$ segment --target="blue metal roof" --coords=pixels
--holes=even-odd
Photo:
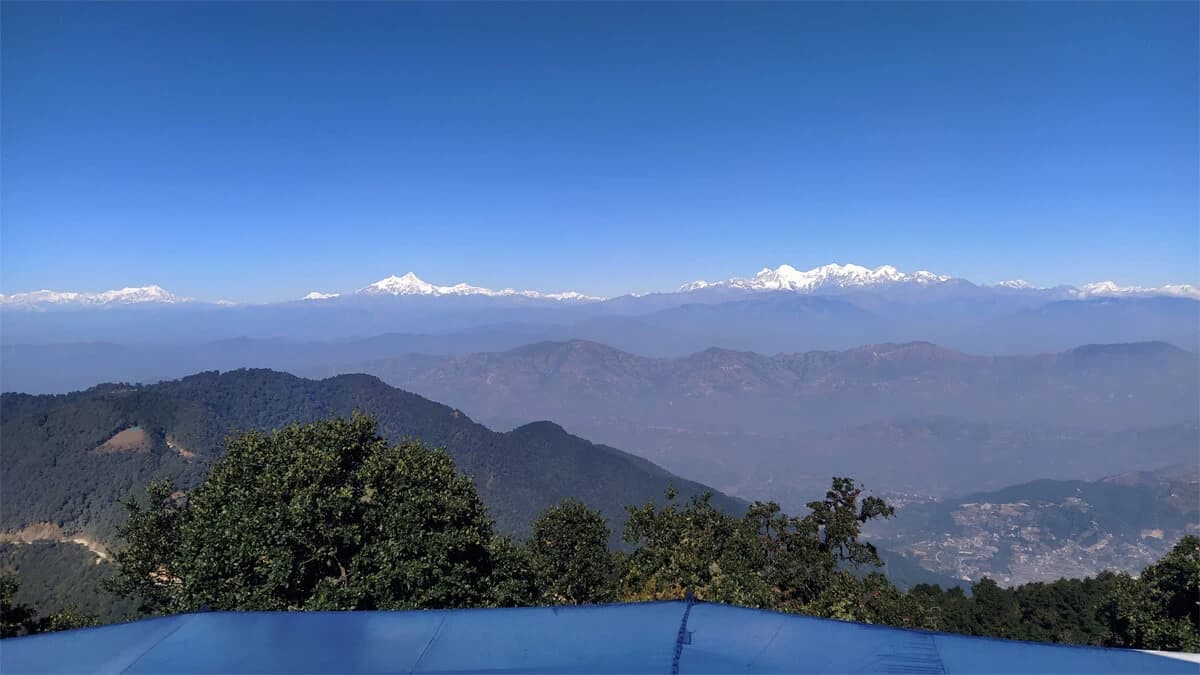
[[[216,612],[180,615],[0,641],[0,673],[414,673],[549,673],[905,673],[909,674],[1014,673],[1200,673],[1196,656],[1030,643],[891,628],[699,602],[675,601],[592,606],[388,612]]]

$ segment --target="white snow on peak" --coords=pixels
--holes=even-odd
[[[919,270],[912,275],[912,279],[915,283],[922,284],[933,284],[951,281],[953,278],[947,275],[936,274],[926,270]]]
[[[752,277],[735,277],[721,281],[696,280],[681,286],[679,292],[692,292],[707,289],[728,289],[748,291],[787,291],[799,293],[823,293],[896,286],[922,288],[951,283],[967,283],[960,279],[924,270],[908,273],[889,265],[872,268],[851,264],[830,264],[804,271],[783,263],[774,269],[764,268]],[[178,296],[157,285],[147,285],[93,293],[45,290],[0,295],[0,307],[37,311],[55,307],[105,308],[130,305],[170,305],[193,302],[191,298]],[[497,290],[461,283],[445,286],[428,283],[410,272],[401,276],[389,276],[356,291],[357,296],[451,296],[516,297],[565,302],[591,302],[605,299],[573,291],[554,293],[506,288]],[[1167,284],[1155,287],[1123,286],[1109,280],[1076,286],[1039,287],[1019,278],[982,287],[1014,293],[1041,294],[1050,299],[1079,299],[1113,297],[1147,297],[1166,296],[1200,300],[1200,286],[1189,284]],[[312,291],[302,298],[306,301],[334,300],[343,294]],[[226,299],[214,303],[221,306],[238,304]]]
[[[712,288],[728,288],[755,291],[779,290],[803,293],[815,293],[889,285],[905,285],[928,286],[964,281],[953,277],[923,270],[907,273],[889,265],[870,268],[853,264],[840,265],[835,263],[803,271],[785,264],[773,269],[765,267],[752,277],[736,277],[721,281],[698,280],[682,285],[678,292],[689,292]],[[1121,286],[1112,281],[1102,281],[1075,287],[1041,288],[1020,279],[995,283],[989,288],[1036,293],[1066,293],[1065,297],[1077,298],[1130,296],[1135,297],[1168,296],[1200,299],[1200,287],[1189,284],[1169,284],[1157,287]]]
[[[678,289],[682,292],[694,291],[705,288],[711,285],[710,283],[704,280],[697,280],[683,285]]]
[[[853,264],[840,265],[835,263],[803,271],[798,270],[790,265],[784,264],[774,269],[764,268],[751,278],[737,277],[722,281],[711,282],[700,280],[685,284],[680,289],[681,293],[712,287],[724,287],[748,290],[784,290],[800,292],[811,292],[833,288],[848,288],[884,284],[911,283],[925,285],[949,282],[953,278],[923,270],[911,274],[903,272],[890,265],[881,266],[873,269]]]
[[[455,296],[522,297],[566,301],[594,301],[604,299],[572,291],[560,293],[545,293],[537,291],[521,291],[510,288],[497,290],[461,283],[450,286],[440,286],[428,283],[410,272],[402,276],[390,276],[361,289],[356,292],[363,295],[422,296]]]
[[[1036,288],[1034,285],[1022,279],[1001,281],[993,285],[996,287],[1017,290],[1031,290]]]
[[[1153,290],[1159,294],[1180,297],[1186,297],[1196,299],[1200,299],[1200,287],[1189,284],[1166,284]]]
[[[402,276],[390,276],[367,286],[357,292],[367,294],[408,295],[435,295],[434,286],[420,279],[410,272]]]
[[[1127,297],[1168,296],[1200,299],[1200,287],[1189,284],[1169,284],[1157,287],[1122,286],[1110,280],[1085,284],[1072,290],[1070,294],[1078,298],[1101,297]]]
[[[191,298],[185,298],[175,295],[158,285],[151,285],[140,287],[130,287],[94,293],[78,292],[62,292],[50,290],[43,290],[7,295],[0,294],[0,305],[34,308],[49,306],[68,306],[72,305],[98,307],[150,303],[173,304],[189,302]]]

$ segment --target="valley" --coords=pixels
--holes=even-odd
[[[80,328],[115,342],[4,341],[0,362],[0,491],[0,566],[31,580],[20,596],[51,611],[71,610],[70,597],[107,621],[133,612],[101,591],[126,500],[155,480],[170,479],[182,501],[221,456],[227,434],[363,412],[374,416],[389,440],[415,437],[447,449],[460,471],[473,480],[499,533],[524,538],[537,514],[569,497],[597,510],[610,527],[609,545],[620,550],[627,507],[661,499],[673,487],[685,498],[709,492],[721,512],[739,515],[751,501],[769,500],[796,514],[827,489],[831,476],[851,476],[898,508],[896,519],[873,522],[864,534],[878,545],[886,578],[900,590],[923,584],[967,588],[987,577],[1007,588],[1119,570],[1137,573],[1200,528],[1193,464],[1200,441],[1200,364],[1189,328],[1200,318],[1200,302],[1190,290],[980,286],[938,275],[828,265],[815,271],[765,270],[754,278],[689,284],[678,292],[609,299],[427,283],[413,275],[390,277],[351,294],[315,293],[304,301],[253,306],[205,305],[161,291],[9,298],[0,306],[6,332],[52,325],[61,338]],[[128,339],[128,330],[157,333],[153,341]],[[1082,336],[1144,341],[1083,342]]]
[[[318,370],[370,372],[392,384],[441,400],[453,400],[472,416],[502,428],[537,419],[553,419],[582,436],[627,449],[669,468],[748,499],[766,496],[793,507],[801,504],[832,475],[854,475],[872,488],[947,496],[1043,478],[1090,479],[1133,469],[1152,469],[1192,458],[1200,444],[1200,395],[1192,374],[1200,367],[1197,355],[1159,342],[1082,347],[1055,354],[1001,357],[971,355],[927,343],[881,344],[834,352],[764,355],[715,349],[677,358],[647,358],[586,341],[533,344],[504,352],[452,357],[409,355]]]
[[[1162,557],[1178,540],[1189,534],[1200,534],[1200,465],[1194,463],[1145,472],[1131,472],[1091,482],[1042,480],[942,501],[910,494],[892,501],[899,505],[896,519],[873,526],[869,533],[882,545],[918,563],[924,569],[970,581],[988,577],[1005,586],[1091,576],[1108,569],[1136,571]]]

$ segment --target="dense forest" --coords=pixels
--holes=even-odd
[[[535,422],[505,433],[493,432],[452,408],[391,387],[368,375],[347,375],[316,381],[268,370],[242,370],[223,373],[208,372],[150,386],[112,384],[58,396],[0,395],[0,490],[5,495],[0,530],[13,530],[48,521],[70,534],[82,533],[102,543],[111,543],[124,515],[119,503],[152,482],[169,478],[183,490],[196,486],[223,451],[229,433],[266,429],[360,411],[374,415],[383,436],[397,443],[412,436],[448,450],[459,470],[471,477],[501,532],[523,536],[540,511],[566,498],[575,498],[600,511],[618,529],[627,503],[639,503],[673,485],[686,497],[712,490],[672,474],[642,458],[574,436],[551,422]],[[745,503],[714,491],[713,503],[732,513],[745,508]],[[110,443],[117,434],[135,430],[138,435],[118,448]]]
[[[471,479],[458,471],[450,455],[411,438],[395,445],[381,437],[375,420],[360,414],[235,435],[204,480],[186,492],[163,480],[150,486],[145,499],[125,501],[126,519],[119,528],[114,573],[105,588],[151,614],[219,609],[266,610],[362,610],[570,604],[678,598],[690,592],[700,599],[832,618],[1000,637],[1083,644],[1194,651],[1200,649],[1200,539],[1189,536],[1137,578],[1122,573],[1005,589],[986,579],[965,591],[922,584],[905,593],[876,571],[882,562],[876,548],[861,538],[863,524],[892,516],[894,509],[847,478],[835,478],[823,498],[809,503],[803,516],[788,516],[774,503],[752,503],[739,517],[716,507],[708,495],[681,496],[671,488],[659,499],[628,507],[620,548],[613,550],[607,518],[577,500],[566,500],[541,512],[524,538],[499,534]],[[4,579],[2,605],[5,635],[56,629],[92,620],[78,613],[38,618],[36,610],[14,600],[14,580]]]
[[[114,574],[114,568],[80,545],[68,542],[40,541],[32,543],[0,543],[0,572],[6,572],[19,582],[19,589],[14,589],[12,602],[33,607],[46,614],[71,612],[95,618],[103,624],[137,617],[137,602],[116,596],[103,590],[103,584]]]

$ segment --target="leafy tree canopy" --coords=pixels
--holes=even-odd
[[[488,578],[492,571],[491,523],[471,481],[457,473],[448,455],[412,440],[392,446],[378,436],[373,419],[357,416],[287,426],[271,433],[249,432],[231,437],[226,456],[215,464],[206,482],[181,500],[162,482],[151,488],[149,506],[129,503],[129,518],[120,532],[127,545],[115,555],[119,572],[112,589],[141,597],[151,611],[190,611],[198,608],[276,610],[313,609],[385,609],[463,607],[485,604],[490,600]]]
[[[1110,643],[1135,648],[1200,652],[1200,537],[1186,536],[1160,561],[1146,568],[1138,579],[1120,574],[1102,608],[1102,614],[1110,628]]]
[[[567,500],[545,511],[534,523],[532,537],[529,544],[529,553],[540,601],[547,604],[582,604],[614,601],[616,595],[614,558],[607,548],[610,532],[602,515],[575,500]]]
[[[191,611],[206,605],[215,609],[382,609],[565,604],[680,598],[690,591],[700,599],[843,619],[1008,638],[1155,649],[1200,650],[1200,538],[1189,536],[1139,578],[1106,572],[1094,578],[1003,588],[988,578],[976,582],[967,596],[962,589],[920,585],[905,594],[875,570],[883,563],[876,549],[861,538],[863,524],[893,515],[893,509],[848,478],[835,478],[824,499],[811,502],[804,516],[788,516],[775,503],[756,503],[740,518],[715,507],[707,494],[683,500],[669,489],[664,503],[630,507],[623,536],[629,551],[609,552],[610,533],[603,515],[572,499],[549,508],[535,521],[528,541],[497,536],[469,478],[459,474],[446,454],[410,440],[394,446],[381,439],[371,418],[356,416],[288,426],[269,433],[251,432],[230,437],[227,453],[201,485],[186,495],[161,482],[149,488],[149,503],[130,501],[112,590],[141,599],[149,612]],[[31,630],[32,611],[12,603],[10,590],[2,606],[5,632]]]

